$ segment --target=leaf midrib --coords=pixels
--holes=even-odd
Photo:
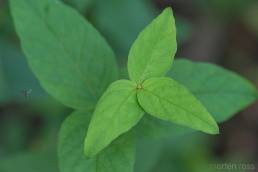
[[[64,53],[67,57],[73,60],[71,53],[67,49],[64,45],[62,41],[59,38],[57,33],[53,30],[49,24],[45,19],[44,16],[42,16],[32,4],[29,5],[33,8],[31,8],[36,15],[42,22],[46,27],[47,29],[53,36],[57,41],[62,48],[66,53]],[[89,92],[91,95],[91,97],[96,99],[97,98],[97,94],[96,93],[90,85],[88,81],[85,79],[88,77],[82,77],[82,73],[79,67],[76,66],[79,66],[79,62],[78,61],[75,63],[71,63],[75,66],[75,70],[79,73],[81,79],[85,82],[85,86],[88,87]],[[32,2],[28,1],[26,2],[30,3]],[[79,59],[81,58],[80,56]],[[85,42],[85,39],[84,40]]]
[[[214,126],[209,123],[211,122],[208,122],[205,120],[201,118],[197,115],[194,113],[183,107],[179,106],[176,104],[165,98],[163,98],[149,90],[145,88],[145,89],[142,90],[145,91],[146,91],[150,93],[154,96],[158,98],[159,100],[163,100],[166,101],[171,104],[182,109],[187,112],[188,112],[194,116],[198,119],[205,123],[207,123],[210,127],[214,128]],[[206,111],[208,112],[207,109]]]
[[[156,41],[152,41],[154,40],[150,41],[148,39],[148,42],[154,42],[154,44],[150,47],[152,47],[151,50],[150,55],[149,53],[150,59],[147,63],[145,63],[143,72],[142,73],[138,82],[140,82],[140,83],[144,81],[144,79],[148,79],[143,77],[146,77],[146,71],[148,71],[150,64],[152,64],[153,59],[155,58],[153,54],[154,54],[153,52],[155,51],[157,46],[159,43],[162,38],[163,40],[163,35],[162,37],[158,37],[157,41],[155,38]],[[158,29],[156,28],[155,27],[155,32],[157,32],[156,30]]]

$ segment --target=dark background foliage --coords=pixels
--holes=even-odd
[[[138,32],[166,6],[172,6],[176,18],[178,33],[178,51],[176,57],[183,57],[198,61],[206,61],[217,64],[234,71],[249,79],[258,86],[258,2],[254,0],[194,0],[109,0],[105,1],[97,0],[64,0],[69,4],[78,9],[107,39],[116,53],[121,69],[126,65],[128,51]],[[63,120],[71,111],[54,100],[44,92],[28,67],[15,33],[7,1],[0,0],[0,172],[50,171],[57,172],[56,144],[58,130]],[[148,145],[139,145],[139,148],[147,153],[137,158],[136,169],[141,172],[168,172],[173,171],[182,172],[217,171],[214,165],[230,164],[245,165],[238,171],[248,171],[248,165],[254,165],[258,169],[258,102],[221,125],[221,134],[217,136],[208,136],[200,133],[177,137],[155,142]]]

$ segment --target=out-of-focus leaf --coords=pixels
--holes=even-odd
[[[153,140],[151,141],[142,139],[138,139],[137,141],[136,148],[136,158],[135,163],[136,161],[135,168],[135,172],[148,172],[152,171],[153,167],[155,166],[159,159],[162,153],[163,144],[164,140]]]
[[[174,137],[184,135],[185,133],[189,133],[195,131],[191,129],[186,127],[171,123],[171,122],[166,121],[153,117],[149,115],[145,115],[137,126],[137,130],[138,130],[137,134],[139,139],[149,139],[156,140],[162,138]]]
[[[56,154],[55,152],[40,152],[36,153],[25,153],[0,159],[0,171],[3,172],[56,172],[60,171],[58,170]]]
[[[4,75],[3,66],[2,60],[0,56],[0,102],[2,102],[7,99],[8,95],[8,88],[6,79]]]
[[[93,16],[92,20],[96,21],[96,26],[103,32],[108,39],[112,46],[117,50],[117,54],[124,56],[122,57],[127,57],[128,52],[131,45],[136,38],[139,32],[153,19],[155,15],[155,11],[148,1],[142,0],[106,0],[104,4],[102,0],[97,0],[95,4],[95,8],[93,12]]]
[[[65,2],[73,6],[81,12],[83,13],[87,11],[91,6],[93,4],[94,0],[64,0]]]
[[[218,122],[222,122],[225,121],[241,110],[247,107],[256,101],[258,97],[258,93],[256,88],[247,80],[232,72],[215,65],[206,63],[197,63],[186,60],[176,60],[171,70],[167,75],[171,77],[187,87],[205,106]]]
[[[163,141],[162,147],[160,151],[161,152],[157,161],[153,163],[155,166],[151,169],[152,171],[167,172],[175,171],[178,172],[199,172],[203,171],[208,172],[214,172],[218,169],[211,169],[210,163],[210,152],[208,144],[210,144],[206,140],[206,138],[202,135],[198,133],[191,133],[193,134],[188,134],[184,136],[178,137],[174,137],[170,139]],[[147,171],[140,171],[143,172],[149,172]],[[148,148],[151,149],[153,148]]]
[[[119,75],[121,79],[129,79],[127,67],[123,67],[125,66],[121,67],[120,68],[120,75]]]
[[[61,1],[45,0],[11,0],[11,9],[17,32],[20,37],[23,49],[32,70],[39,80],[42,86],[47,92],[67,106],[78,109],[85,109],[94,107],[98,99],[110,83],[117,78],[117,68],[113,52],[101,35],[80,15],[73,9],[65,5]]]
[[[195,172],[201,172],[194,169],[190,169],[201,164],[194,164],[196,163],[201,163],[199,157],[207,158],[202,156],[202,150],[207,148],[207,143],[203,143],[204,141],[203,136],[207,136],[201,133],[191,132],[178,132],[178,129],[174,126],[175,130],[174,132],[171,127],[170,133],[167,133],[166,137],[161,139],[160,136],[157,140],[152,140],[144,139],[147,137],[142,137],[137,140],[136,169],[135,167],[135,172],[145,172],[156,171],[161,172],[159,171],[169,172],[174,171],[179,172],[184,172],[188,171]],[[199,152],[196,155],[195,152]],[[202,148],[201,150],[198,148]],[[144,159],[144,161],[141,160]]]
[[[4,37],[11,38],[13,35],[14,37],[14,29],[13,24],[11,18],[10,12],[7,4],[9,3],[7,2],[2,2],[0,7],[0,37]]]
[[[120,137],[93,159],[86,159],[85,155],[83,150],[84,140],[90,120],[91,112],[81,112],[77,111],[70,115],[65,121],[62,126],[59,137],[59,145],[58,150],[59,164],[61,172],[133,172],[134,162],[134,154],[135,148],[134,141],[132,133],[128,133]]]

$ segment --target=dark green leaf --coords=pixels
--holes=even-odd
[[[179,135],[179,136],[184,134],[187,133],[195,131],[191,129],[183,126],[171,123],[172,122],[165,121],[149,115],[145,115],[137,126],[137,134],[139,139],[149,139],[156,140],[162,138],[174,137]]]
[[[0,159],[0,171],[3,172],[58,172],[57,160],[56,156],[56,152],[35,152],[31,153],[23,153],[18,155],[14,155],[10,157],[7,157],[3,159]]]
[[[167,75],[171,77],[187,87],[205,106],[218,122],[222,122],[228,119],[241,110],[247,107],[258,99],[258,94],[256,89],[250,82],[236,74],[228,70],[222,68],[213,64],[192,62],[187,60],[176,60],[171,70]]]
[[[0,57],[0,102],[2,102],[6,100],[8,96],[8,88],[6,79],[4,73],[3,68],[3,64],[1,60],[2,60]]]
[[[82,12],[84,12],[90,8],[94,1],[92,0],[64,0],[64,1],[73,6],[77,9]]]

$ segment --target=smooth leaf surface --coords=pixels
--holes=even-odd
[[[222,122],[225,121],[241,110],[245,109],[247,107],[256,101],[257,101],[258,95],[256,88],[247,80],[232,72],[228,70],[218,66],[211,64],[201,62],[192,62],[188,60],[176,60],[171,70],[168,75],[177,81],[185,86],[199,99],[218,122]]]
[[[63,124],[59,134],[59,143],[58,150],[59,164],[61,172],[133,172],[135,154],[134,142],[134,138],[132,133],[128,133],[120,137],[116,140],[107,148],[102,151],[99,155],[92,159],[86,159],[86,158],[83,152],[84,138],[86,134],[90,119],[91,112],[86,112],[78,111],[73,113],[67,118]]]
[[[139,139],[148,140],[158,140],[162,138],[167,138],[179,136],[184,135],[184,134],[193,132],[194,130],[190,128],[180,125],[172,123],[171,122],[162,120],[150,115],[145,115],[137,126],[137,136]]]
[[[205,106],[217,122],[223,122],[227,120],[241,110],[247,107],[254,102],[257,101],[256,94],[256,89],[250,82],[236,74],[228,70],[215,65],[202,62],[193,62],[189,60],[181,59],[179,60],[175,60],[171,70],[168,73],[168,75],[188,88]],[[168,122],[157,119],[153,117],[149,117],[146,115],[138,126],[138,138],[153,139],[166,138],[172,135],[181,135],[185,133],[191,132],[191,130],[184,127],[181,127],[174,124],[169,124]],[[239,89],[235,90],[237,84]],[[220,87],[219,91],[215,88],[219,88]]]
[[[109,145],[112,141],[120,135],[126,132],[136,125],[141,118],[144,114],[144,112],[140,106],[139,106],[137,101],[135,83],[127,80],[119,80],[110,85],[110,86],[100,99],[96,107],[92,118],[89,127],[87,135],[85,141],[85,153],[87,157],[93,157],[104,148]]]
[[[209,113],[201,103],[183,86],[177,82],[169,78],[163,77],[161,78],[153,78],[146,80],[143,84],[143,89],[137,92],[137,96],[140,104],[145,111],[150,114],[154,116],[163,120],[172,122],[211,134],[217,134],[219,131],[218,127],[215,121]]]
[[[110,83],[117,78],[117,68],[113,52],[106,42],[94,28],[81,16],[76,11],[60,2],[51,0],[11,0],[11,5],[12,13],[15,23],[16,29],[21,40],[22,46],[31,68],[45,90],[54,97],[66,105],[78,109],[85,109],[94,107],[98,99]]]
[[[73,6],[81,12],[83,12],[83,13],[90,8],[94,1],[92,0],[64,0],[64,2],[68,2],[67,3],[72,5]]]
[[[129,75],[131,80],[136,81],[138,84],[149,78],[154,77],[162,76],[168,71],[171,66],[177,48],[176,39],[176,32],[175,23],[173,15],[171,8],[168,8],[163,11],[161,15],[156,18],[156,19],[142,31],[134,43],[129,53],[128,64],[128,69]]]

